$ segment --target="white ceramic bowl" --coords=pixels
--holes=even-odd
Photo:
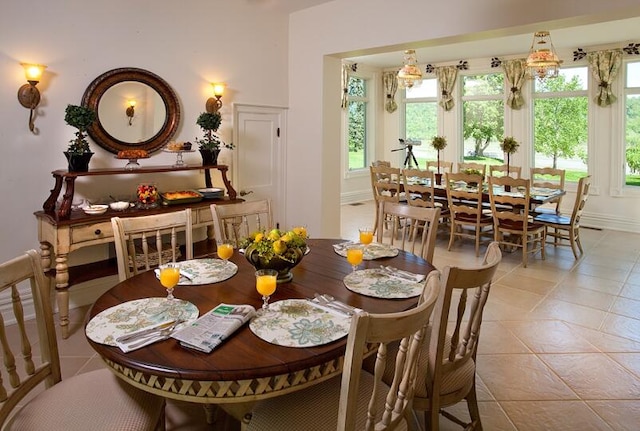
[[[105,213],[109,207],[108,205],[89,205],[91,206],[86,206],[82,208],[85,213],[89,215],[100,215]]]
[[[130,203],[126,201],[117,201],[109,204],[109,207],[113,210],[118,211],[122,211],[129,208],[130,207]]]

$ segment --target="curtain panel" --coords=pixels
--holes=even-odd
[[[524,106],[525,102],[522,94],[521,89],[526,79],[526,59],[515,59],[503,62],[503,67],[507,81],[510,87],[510,91],[507,100],[507,105],[513,109],[517,110]]]
[[[385,110],[389,113],[394,113],[397,109],[397,104],[395,101],[395,96],[398,88],[397,73],[395,72],[384,72],[382,77],[383,79],[383,86],[386,96],[384,104]]]
[[[349,70],[350,66],[348,64],[342,63],[341,78],[342,91],[341,102],[341,108],[346,110],[348,103],[348,92]]]
[[[610,86],[617,76],[622,62],[622,51],[618,49],[615,50],[607,50],[588,53],[587,58],[590,68],[598,84],[598,88],[594,100],[598,106],[605,107],[615,102],[617,98],[613,93]]]
[[[456,66],[444,66],[440,67],[436,67],[435,70],[441,92],[441,99],[439,103],[446,111],[450,111],[454,106],[454,100],[452,94],[457,76],[457,70]]]

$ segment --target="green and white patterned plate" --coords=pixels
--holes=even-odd
[[[424,288],[424,282],[417,282],[398,277],[395,277],[379,269],[365,269],[348,274],[343,281],[347,289],[362,295],[378,298],[389,299],[401,299],[415,297],[420,295]]]
[[[115,339],[124,335],[171,320],[183,320],[187,322],[197,319],[199,312],[198,308],[190,302],[178,299],[170,300],[164,297],[154,297],[129,301],[107,309],[94,316],[86,326],[86,333],[88,338],[95,342],[112,346],[117,346]]]
[[[176,264],[182,272],[188,274],[191,280],[184,276],[181,276],[178,285],[183,286],[211,284],[223,281],[229,279],[237,273],[238,269],[237,265],[232,262],[219,259],[208,258],[206,259],[197,259],[178,262]],[[156,270],[156,277],[159,273],[159,270]]]
[[[269,312],[260,315],[251,320],[249,327],[256,336],[272,344],[289,347],[309,347],[327,344],[343,337],[348,334],[352,318],[314,306],[312,302],[301,299],[288,299],[275,302],[269,305]]]
[[[399,249],[387,244],[372,243],[364,247],[363,260],[374,260],[379,258],[394,257],[399,254]],[[356,243],[349,241],[333,245],[335,252],[342,257],[346,257],[346,251],[349,246]]]

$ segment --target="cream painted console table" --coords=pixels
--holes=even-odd
[[[192,208],[193,228],[211,226],[212,218],[209,206],[213,203],[224,204],[242,202],[242,199],[236,199],[236,193],[226,176],[228,167],[223,165],[213,165],[211,166],[190,166],[175,168],[167,166],[147,167],[135,170],[113,169],[98,169],[85,172],[70,172],[59,170],[52,172],[55,179],[55,185],[50,195],[43,205],[43,210],[34,213],[38,223],[38,239],[40,245],[43,268],[55,277],[56,299],[59,311],[60,325],[63,338],[68,338],[69,291],[70,284],[68,260],[69,253],[85,247],[114,242],[110,218],[115,216],[122,217],[130,217],[178,211],[188,207]],[[102,215],[87,215],[81,210],[72,210],[71,205],[74,193],[75,178],[87,176],[103,176],[158,173],[203,169],[216,169],[220,171],[227,193],[223,199],[205,200],[195,203],[166,206],[161,205],[153,209],[143,209],[133,208],[123,211],[114,211],[110,209]],[[83,279],[87,280],[107,275],[104,271],[98,271],[94,274],[84,274]],[[61,204],[56,203],[64,182],[65,190]],[[211,187],[210,176],[206,175],[206,187]]]

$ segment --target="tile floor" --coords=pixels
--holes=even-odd
[[[583,228],[581,232],[585,254],[577,262],[568,247],[548,248],[547,260],[531,259],[528,268],[521,267],[521,254],[505,254],[486,306],[478,357],[477,374],[481,416],[485,430],[619,430],[640,431],[640,235],[613,231],[602,231]],[[72,336],[66,340],[59,340],[64,378],[103,366],[86,341],[81,327],[87,307],[72,312]],[[223,415],[218,423],[207,426],[201,406],[170,402],[167,412],[167,430],[235,430],[239,427]],[[439,235],[434,260],[435,267],[460,264],[465,265],[477,263],[471,241],[458,241],[451,251],[447,251],[448,233],[444,229]],[[343,205],[342,238],[354,239],[359,226],[373,224],[373,204]],[[459,429],[443,418],[441,430]],[[459,405],[451,410],[464,411]]]

